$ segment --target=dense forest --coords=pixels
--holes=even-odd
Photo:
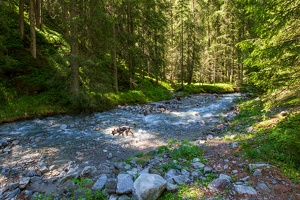
[[[0,66],[0,101],[7,104],[23,96],[44,95],[46,101],[54,104],[71,105],[77,109],[88,109],[109,100],[105,97],[106,93],[129,91],[141,86],[146,81],[155,86],[159,85],[159,81],[164,81],[180,88],[197,83],[229,83],[241,86],[255,92],[267,92],[283,86],[297,85],[300,76],[299,59],[299,32],[300,1],[273,0],[269,1],[253,0],[210,0],[112,0],[108,1],[82,0],[71,1],[63,0],[31,0],[9,1],[5,0],[0,2]]]

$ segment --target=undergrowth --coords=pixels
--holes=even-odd
[[[275,102],[274,98],[270,98],[274,93],[262,97],[244,101],[239,105],[240,113],[233,123],[233,128],[236,132],[240,131],[240,127],[243,126],[246,134],[238,137],[242,142],[242,149],[247,157],[257,161],[261,161],[270,163],[280,167],[282,172],[294,182],[296,183],[300,183],[300,135],[300,111],[297,107],[297,105],[292,105],[286,106],[286,101]],[[286,99],[290,102],[294,99],[299,98],[297,93],[292,99],[292,95]],[[246,129],[252,127],[253,131],[247,132]],[[296,99],[294,102],[298,102]]]

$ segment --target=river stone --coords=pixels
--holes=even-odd
[[[167,184],[167,181],[160,176],[156,174],[141,174],[136,180],[134,183],[134,194],[138,200],[156,200],[161,194],[165,189]]]
[[[230,181],[226,178],[219,178],[215,179],[209,183],[208,188],[209,188],[211,192],[218,192],[223,191],[229,184],[230,186]]]
[[[6,138],[2,138],[0,141],[0,147],[4,147],[4,146],[8,145],[8,142]]]
[[[116,193],[119,194],[128,194],[132,192],[133,190],[133,177],[129,174],[119,174],[117,177],[117,186]]]
[[[93,175],[97,170],[95,166],[85,166],[83,170],[81,171],[80,176],[81,177],[88,177]]]
[[[253,173],[253,176],[262,176],[262,169],[255,169]]]
[[[182,174],[181,173],[179,170],[175,169],[171,169],[165,174],[164,178],[167,180],[171,179]]]
[[[101,190],[103,189],[105,185],[107,180],[107,176],[105,175],[101,175],[99,179],[96,181],[92,187],[92,190]]]
[[[234,190],[239,194],[244,194],[253,195],[257,195],[257,194],[256,190],[249,186],[239,185],[234,185]]]
[[[19,187],[19,183],[10,183],[9,186],[9,190],[12,191]]]
[[[268,193],[272,192],[270,190],[266,184],[262,182],[263,183],[259,183],[257,186],[257,188],[262,190]]]
[[[167,191],[172,192],[177,192],[179,188],[177,185],[167,182],[166,189]]]
[[[271,165],[262,163],[260,164],[249,164],[248,167],[250,171],[251,172],[257,168],[260,167],[268,167]]]
[[[204,169],[204,173],[206,174],[212,172],[213,169],[211,167],[205,166]]]
[[[199,162],[195,162],[191,164],[195,169],[202,169],[206,166],[205,165]]]
[[[16,189],[6,195],[4,199],[15,199],[13,198],[17,197],[17,195],[19,195],[21,191],[19,188],[16,188]]]
[[[24,189],[28,184],[30,180],[30,177],[21,177],[19,183],[19,187],[20,189]]]
[[[105,188],[106,188],[108,193],[114,193],[116,192],[117,184],[117,179],[115,178],[108,178],[105,184]]]

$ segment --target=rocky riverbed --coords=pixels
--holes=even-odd
[[[138,174],[147,166],[126,165],[125,170],[117,164],[127,158],[140,152],[146,152],[167,144],[169,139],[198,141],[200,145],[205,145],[207,141],[214,141],[222,130],[227,127],[228,123],[236,114],[234,99],[240,98],[241,94],[229,94],[223,95],[201,94],[148,104],[131,106],[121,106],[111,111],[82,116],[58,116],[5,124],[0,127],[0,168],[1,172],[0,179],[0,199],[30,199],[35,192],[47,193],[54,193],[59,196],[63,196],[69,187],[69,178],[90,176],[96,183],[97,178],[109,174],[108,178],[112,178],[114,183],[117,184],[119,171],[130,171],[135,170]],[[225,148],[219,148],[220,152],[207,148],[208,157],[218,158],[217,160],[211,159],[212,163],[207,165],[215,174],[227,173],[240,174],[238,169],[232,169],[232,164],[240,164],[237,160],[233,161],[230,156],[224,157],[231,148],[227,146],[229,150],[222,153]],[[129,136],[113,136],[111,133],[113,129],[124,125],[133,127],[135,123],[137,126]],[[291,193],[292,200],[296,198],[298,193]],[[188,176],[192,176],[193,170],[191,169]],[[154,161],[154,163],[164,162],[162,160]],[[117,197],[113,191],[112,198]],[[240,192],[235,191],[232,197]],[[290,186],[290,182],[285,187]],[[246,185],[242,183],[237,185]]]

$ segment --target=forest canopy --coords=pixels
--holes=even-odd
[[[258,0],[210,0],[105,0],[101,1],[91,0],[25,0],[11,1],[5,0],[0,2],[0,101],[7,103],[24,95],[37,95],[45,92],[52,98],[50,102],[70,103],[70,98],[77,99],[76,107],[98,99],[104,102],[103,94],[133,90],[142,85],[145,80],[157,86],[161,80],[174,85],[178,84],[183,88],[186,84],[199,83],[230,83],[243,86],[254,91],[267,92],[284,86],[297,85],[300,77],[299,54],[300,29],[299,24],[300,0],[287,1],[279,0],[262,1]]]

